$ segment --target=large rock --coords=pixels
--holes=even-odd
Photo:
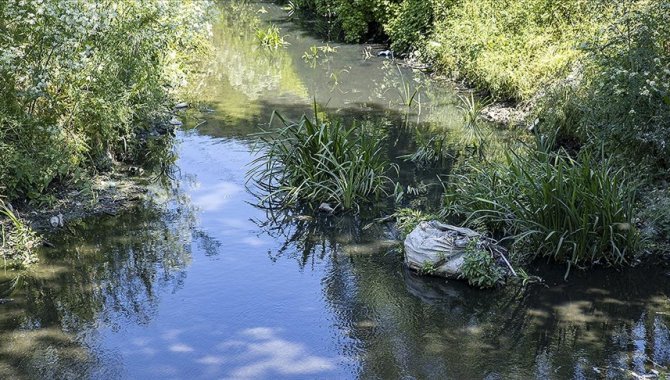
[[[471,240],[478,242],[483,238],[480,234],[470,229],[452,226],[435,221],[425,221],[420,223],[406,238],[404,242],[405,254],[405,263],[411,269],[433,275],[451,278],[457,278],[462,274],[461,270],[466,249]]]

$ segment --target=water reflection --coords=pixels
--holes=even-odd
[[[65,234],[52,241],[58,247],[44,252],[42,264],[30,271],[17,273],[5,272],[0,275],[0,294],[9,301],[0,306],[0,378],[77,378],[91,376],[98,363],[113,358],[88,346],[89,338],[96,336],[92,329],[103,327],[116,331],[129,324],[143,325],[149,323],[155,315],[162,293],[179,291],[186,277],[186,268],[191,262],[190,244],[197,219],[194,210],[184,197],[171,197],[171,203],[139,208],[118,217],[87,221],[76,226],[76,235]],[[105,362],[106,376],[118,377],[118,373],[108,372],[115,367]]]

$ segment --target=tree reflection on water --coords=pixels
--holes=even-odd
[[[98,363],[104,359],[106,371],[112,371],[111,358],[87,345],[90,334],[95,334],[94,329],[107,328],[115,331],[128,324],[146,325],[155,315],[161,294],[178,290],[183,284],[186,273],[185,269],[191,262],[191,242],[194,238],[210,245],[203,232],[193,233],[196,221],[195,211],[190,205],[188,197],[178,195],[166,204],[142,206],[118,216],[80,222],[76,227],[76,236],[65,233],[51,239],[57,247],[68,247],[44,250],[41,264],[26,272],[5,272],[1,274],[0,293],[6,302],[0,306],[0,378],[82,378],[94,375]],[[119,377],[118,373],[96,374],[102,377]]]

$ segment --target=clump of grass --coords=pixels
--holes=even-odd
[[[412,109],[417,103],[420,108],[420,97],[421,85],[416,86],[412,84],[410,80],[405,77],[402,70],[399,65],[396,65],[399,77],[399,88],[397,89],[399,96],[401,105],[407,108],[408,111]],[[417,100],[417,96],[419,97]]]
[[[507,153],[505,162],[491,163],[484,167],[470,167],[467,174],[453,176],[451,180],[452,188],[447,198],[447,209],[452,214],[458,214],[466,218],[466,224],[484,227],[497,234],[504,234],[514,241],[514,249],[524,257],[548,257],[556,261],[568,264],[567,276],[572,265],[581,266],[599,263],[614,265],[625,263],[641,248],[640,234],[632,221],[636,189],[622,170],[614,170],[608,160],[597,160],[585,151],[575,160],[562,150],[552,153],[533,151],[527,154]]]
[[[481,156],[484,152],[488,138],[487,129],[481,124],[481,114],[483,110],[492,100],[486,99],[480,100],[475,98],[474,93],[470,92],[468,95],[458,94],[459,103],[456,107],[461,111],[463,120],[462,129],[460,136],[460,144],[466,146],[474,148]]]
[[[37,261],[37,257],[35,251],[41,242],[41,238],[20,218],[14,212],[14,211],[0,199],[0,214],[4,219],[0,218],[0,252],[5,266],[20,267],[24,267]]]
[[[419,168],[423,169],[433,167],[437,165],[442,165],[450,158],[448,141],[446,135],[433,136],[429,138],[425,138],[420,135],[417,139],[417,147],[416,152],[398,157],[413,163]]]
[[[280,33],[279,29],[276,25],[272,25],[265,29],[258,29],[256,32],[256,36],[259,41],[261,45],[272,49],[276,49],[287,46],[289,43],[285,41],[284,37]]]
[[[366,128],[348,127],[337,121],[332,122],[319,120],[315,107],[316,119],[312,121],[304,115],[298,122],[289,122],[275,111],[272,118],[280,120],[281,126],[277,131],[267,131],[256,135],[258,140],[255,149],[258,156],[251,164],[248,175],[266,195],[261,201],[284,207],[290,207],[302,202],[314,205],[324,202],[335,204],[337,208],[348,210],[352,209],[359,210],[361,204],[388,194],[388,189],[393,187],[393,181],[389,175],[398,170],[396,165],[389,163],[384,157],[382,142],[383,138],[378,134],[374,134]]]

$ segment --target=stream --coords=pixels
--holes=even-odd
[[[279,379],[424,379],[625,379],[670,365],[670,268],[650,263],[627,269],[574,270],[567,282],[562,279],[565,268],[539,262],[528,271],[543,276],[545,283],[482,291],[457,281],[420,277],[404,269],[395,230],[392,224],[368,223],[391,212],[394,199],[383,199],[360,217],[278,214],[257,207],[258,198],[247,189],[246,172],[253,157],[254,134],[267,126],[274,110],[290,120],[312,114],[314,101],[331,118],[374,125],[385,138],[385,153],[400,166],[400,181],[407,195],[400,202],[404,207],[424,208],[438,203],[441,186],[437,177],[448,174],[457,162],[446,158],[423,168],[400,157],[414,153],[434,136],[444,136],[456,146],[471,138],[463,125],[457,88],[376,54],[383,46],[328,44],[286,20],[285,11],[268,3],[223,7],[223,20],[214,30],[215,51],[206,66],[206,76],[195,88],[202,110],[182,115],[186,126],[177,133],[177,160],[170,185],[152,188],[153,201],[120,215],[87,220],[72,227],[74,231],[49,238],[56,247],[42,251],[39,264],[25,272],[2,271],[0,280],[0,378],[15,379]],[[273,50],[259,45],[254,30],[277,24],[288,45]],[[491,145],[502,144],[510,135],[490,128]]]

